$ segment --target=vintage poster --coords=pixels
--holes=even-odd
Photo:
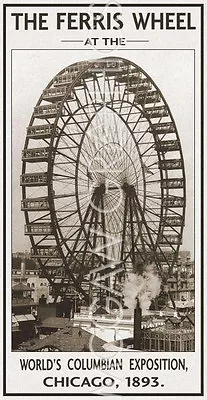
[[[3,83],[4,119],[3,147],[4,151],[4,217],[3,310],[4,373],[3,396],[15,398],[66,396],[70,398],[104,396],[108,398],[188,398],[204,396],[204,292],[203,230],[204,118],[203,112],[204,34],[204,4],[197,2],[123,2],[114,1],[93,3],[66,1],[34,1],[4,1],[2,9],[4,77]]]

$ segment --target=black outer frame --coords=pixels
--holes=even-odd
[[[88,7],[92,4],[41,4],[32,3],[28,4],[20,4],[10,3],[8,4],[3,4],[3,136],[3,219],[3,261],[4,265],[3,270],[3,350],[3,396],[92,396],[114,395],[139,397],[142,396],[175,396],[175,393],[144,393],[140,394],[124,393],[106,393],[98,394],[72,393],[68,394],[64,393],[57,393],[53,394],[49,393],[8,393],[6,390],[6,310],[6,246],[6,238],[6,182],[6,79],[7,75],[6,42],[6,10],[10,7],[27,7],[27,8],[36,6],[41,7],[58,7],[60,8],[69,6],[72,7]],[[200,345],[201,353],[201,389],[200,393],[180,393],[179,396],[204,396],[204,239],[204,226],[203,222],[204,214],[204,3],[193,4],[189,3],[173,4],[175,3],[167,4],[163,3],[149,4],[128,4],[120,4],[121,7],[174,7],[199,7],[201,12],[200,26],[201,32],[200,42],[201,64],[200,72],[201,82],[201,95],[200,99],[201,103],[201,111],[200,115],[201,119],[201,145],[200,149],[201,171],[201,198],[200,202],[201,210],[201,245],[200,249],[201,263],[201,280],[200,284],[201,298],[201,341]],[[107,6],[107,4],[101,3],[97,4],[93,4],[93,6],[100,7]]]

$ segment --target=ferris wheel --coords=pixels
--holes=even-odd
[[[21,209],[25,212],[25,235],[29,236],[32,247],[32,257],[38,259],[42,275],[48,278],[55,290],[63,295],[68,289],[72,282],[76,290],[89,300],[88,282],[94,271],[100,270],[104,266],[109,271],[137,269],[143,264],[154,262],[161,276],[166,280],[170,274],[177,257],[182,240],[185,212],[185,179],[184,164],[181,146],[176,126],[168,105],[163,95],[150,77],[143,69],[126,59],[115,57],[107,57],[101,59],[79,62],[64,69],[54,77],[44,90],[35,107],[28,128],[22,158],[22,173],[21,177],[22,195]]]

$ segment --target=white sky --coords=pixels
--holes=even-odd
[[[24,236],[24,213],[20,210],[21,196],[20,180],[21,168],[21,152],[23,148],[26,135],[26,130],[35,105],[43,90],[49,82],[60,70],[74,62],[78,61],[103,57],[104,54],[96,50],[90,52],[86,50],[81,52],[66,50],[44,50],[40,51],[36,50],[14,50],[12,58],[12,197],[12,215],[13,231],[12,252],[30,250],[30,243],[29,238]],[[124,57],[134,62],[146,71],[152,78],[162,92],[169,105],[177,126],[183,151],[185,164],[187,185],[187,202],[186,225],[184,231],[183,243],[182,250],[190,250],[193,255],[194,239],[193,197],[194,185],[193,179],[194,169],[193,163],[194,143],[194,136],[193,127],[194,123],[193,62],[193,51],[171,50],[164,51],[158,50],[141,50],[131,51],[125,50],[121,51],[115,50],[110,55]]]

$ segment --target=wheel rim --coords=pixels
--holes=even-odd
[[[181,146],[174,120],[164,97],[150,77],[139,67],[127,60],[109,57],[99,60],[76,64],[63,70],[50,82],[37,103],[28,128],[23,155],[21,184],[22,188],[22,208],[25,213],[26,231],[30,238],[33,250],[33,256],[37,258],[45,276],[59,289],[67,289],[70,279],[74,281],[76,289],[85,295],[85,290],[77,281],[80,277],[80,270],[83,269],[82,277],[101,264],[113,264],[116,259],[118,265],[137,264],[137,260],[155,262],[161,274],[169,275],[175,262],[182,239],[185,211],[185,172]],[[94,254],[93,248],[107,245],[107,235],[118,235],[120,241],[102,254]],[[104,238],[98,238],[98,234],[93,232],[101,228]],[[106,194],[106,179],[114,185],[113,192],[110,183]],[[112,206],[118,204],[119,196],[123,196],[118,210]],[[112,170],[101,171],[112,162]],[[93,207],[88,208],[93,196]],[[61,277],[58,287],[58,273]],[[100,193],[101,184],[104,191]]]

